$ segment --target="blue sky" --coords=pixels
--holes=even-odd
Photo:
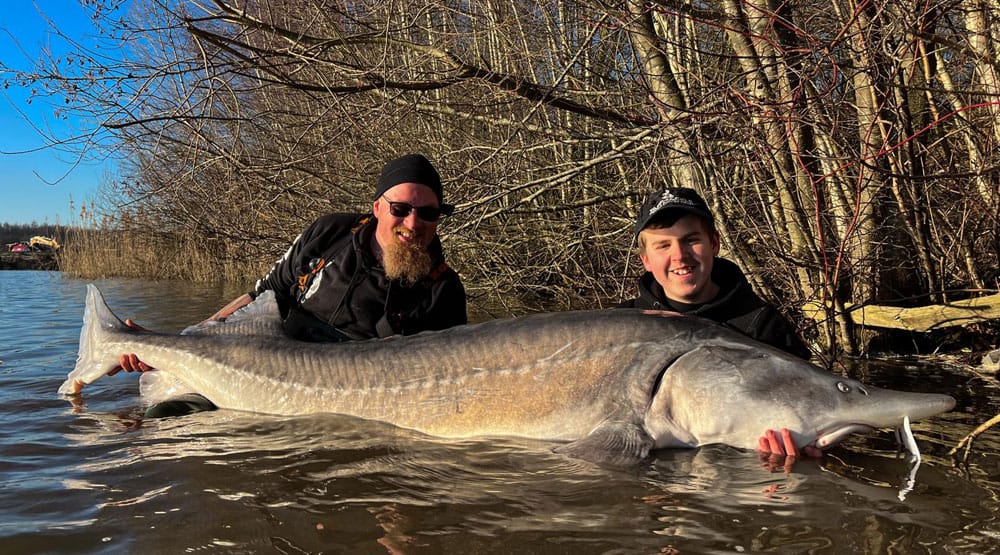
[[[37,150],[47,144],[44,138],[34,127],[52,129],[55,134],[63,137],[72,135],[86,122],[57,120],[53,114],[55,108],[42,99],[27,103],[31,91],[17,87],[8,74],[0,77],[10,85],[5,89],[0,88],[0,165],[0,222],[26,224],[31,222],[68,225],[80,223],[79,210],[82,203],[93,199],[100,184],[114,175],[112,163],[78,162],[74,155],[49,148]],[[0,11],[0,61],[9,68],[19,69],[30,68],[41,49],[48,48],[56,52],[62,49],[61,40],[53,36],[40,10],[66,34],[85,43],[96,34],[86,13],[76,0],[7,0]],[[70,212],[70,197],[74,204],[76,213]]]

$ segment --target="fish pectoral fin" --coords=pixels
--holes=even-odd
[[[653,439],[639,425],[623,422],[604,423],[584,437],[553,449],[555,452],[601,464],[609,464],[617,466],[625,466],[637,463],[646,458],[654,445]]]

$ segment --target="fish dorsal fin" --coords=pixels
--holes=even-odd
[[[276,337],[284,337],[281,318],[275,295],[273,291],[268,290],[258,296],[254,301],[239,309],[223,321],[211,320],[187,327],[180,333],[184,335],[242,335]]]

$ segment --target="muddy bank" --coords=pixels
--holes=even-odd
[[[53,271],[58,270],[58,266],[55,253],[51,252],[40,252],[18,253],[4,252],[0,254],[0,270],[36,270]]]

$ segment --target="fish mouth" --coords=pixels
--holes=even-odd
[[[819,449],[827,449],[843,441],[848,436],[852,434],[862,434],[866,435],[872,433],[876,428],[865,424],[853,423],[821,431],[817,436],[815,444]]]

